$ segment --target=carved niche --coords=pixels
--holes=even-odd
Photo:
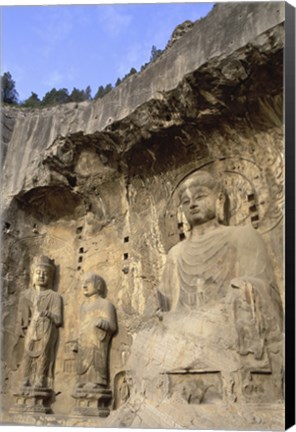
[[[282,308],[280,295],[266,247],[260,235],[256,230],[256,225],[232,226],[227,225],[231,216],[228,196],[222,182],[205,170],[199,170],[185,178],[178,188],[179,207],[186,219],[188,226],[186,238],[170,249],[159,290],[159,297],[161,308],[168,316],[163,320],[174,336],[195,344],[196,348],[186,358],[180,359],[180,350],[176,349],[168,364],[164,363],[162,367],[172,376],[179,374],[178,380],[172,379],[173,388],[178,388],[188,401],[196,400],[202,403],[209,389],[219,388],[224,399],[241,400],[279,400],[282,396],[281,382],[282,358],[273,352],[280,352],[282,341]],[[215,385],[212,381],[218,372],[220,376]],[[191,378],[184,379],[185,372],[192,374]],[[203,378],[196,379],[196,374],[203,374]],[[179,327],[184,332],[181,338]],[[251,215],[251,223],[255,219]]]

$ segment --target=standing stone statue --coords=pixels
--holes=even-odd
[[[263,381],[268,379],[267,375],[272,373],[280,388],[281,382],[281,348],[282,308],[279,294],[266,248],[260,235],[250,226],[222,226],[219,220],[223,211],[226,196],[219,182],[206,171],[198,171],[184,181],[179,190],[180,204],[191,229],[189,237],[173,247],[169,252],[159,292],[159,296],[162,310],[174,315],[173,325],[182,329],[185,339],[187,325],[189,334],[195,334],[195,343],[199,344],[200,354],[192,353],[190,362],[183,364],[185,370],[220,370],[227,369],[224,390],[226,394],[233,393],[236,386],[240,385],[243,395],[252,397],[252,392],[259,394],[263,389]],[[234,380],[232,371],[239,372],[241,384]],[[255,378],[261,382],[256,386],[254,382]],[[267,386],[267,393],[273,389]],[[280,398],[280,391],[274,390]]]
[[[52,290],[55,273],[55,265],[53,260],[46,256],[40,256],[35,259],[33,263],[33,286],[22,293],[20,297],[17,318],[17,330],[21,337],[24,337],[24,353],[21,366],[21,370],[23,376],[20,394],[26,395],[26,398],[18,402],[19,406],[25,411],[30,411],[30,405],[33,411],[39,411],[48,412],[49,410],[44,404],[45,400],[49,398],[51,391],[49,383],[52,384],[57,341],[58,337],[58,329],[62,324],[62,297]]]
[[[112,395],[108,388],[109,380],[108,374],[109,370],[109,357],[110,343],[113,336],[117,329],[116,311],[112,303],[105,298],[106,290],[106,284],[103,278],[93,273],[87,273],[82,285],[83,292],[85,299],[80,309],[79,328],[79,335],[77,343],[74,343],[73,350],[77,352],[77,371],[78,379],[75,394],[73,395],[77,402],[75,412],[80,414],[105,416],[109,414],[109,410],[105,407],[110,403]],[[85,408],[85,402],[86,398],[88,408]]]

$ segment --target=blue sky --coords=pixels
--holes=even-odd
[[[41,98],[54,87],[58,89],[65,87],[71,92],[74,87],[85,89],[87,85],[91,86],[93,97],[99,85],[114,84],[118,77],[122,78],[134,66],[137,70],[149,60],[152,44],[163,50],[175,27],[187,19],[194,21],[206,15],[213,8],[213,3],[188,3],[88,5],[28,6],[2,6],[2,50],[1,73],[9,71],[15,81],[20,100],[25,100],[34,91]]]

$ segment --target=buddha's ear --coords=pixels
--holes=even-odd
[[[183,215],[184,217],[183,212],[182,205],[180,204],[177,209],[177,222],[178,224],[183,223]]]
[[[218,222],[222,224],[226,224],[226,203],[227,199],[225,193],[221,192],[219,192],[216,203],[216,215]]]
[[[181,205],[180,205],[177,210],[177,220],[178,226],[182,225],[182,231],[183,233],[191,230],[190,224],[188,222],[186,217],[184,213]],[[179,233],[180,235],[180,232]]]

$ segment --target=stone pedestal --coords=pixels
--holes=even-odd
[[[84,416],[93,416],[106,417],[111,413],[109,408],[112,398],[112,391],[108,389],[90,389],[78,388],[72,396],[75,400],[76,403],[72,413],[75,415]]]
[[[14,394],[15,404],[10,411],[12,413],[30,413],[48,414],[52,413],[50,405],[51,400],[53,393],[52,389],[44,388],[40,388],[24,387],[20,389],[20,391]]]

